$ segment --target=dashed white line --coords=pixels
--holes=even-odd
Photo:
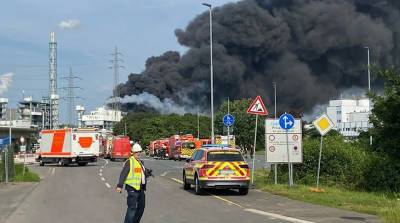
[[[55,168],[53,166],[51,173],[53,176],[55,172]]]
[[[99,173],[99,176],[102,176],[102,173]]]
[[[164,172],[159,176],[165,177],[168,173],[170,171],[166,171]]]
[[[100,178],[102,179],[100,180],[105,181],[105,178],[103,177]]]
[[[170,178],[173,180],[181,184],[183,184],[183,181],[180,180],[175,178]]]
[[[104,184],[109,188],[111,188],[110,184],[106,183]]]
[[[100,172],[104,171],[102,170],[104,169],[100,169]]]

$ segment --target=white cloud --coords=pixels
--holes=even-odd
[[[68,19],[61,21],[59,24],[59,28],[64,29],[72,29],[80,27],[81,24],[79,20],[73,19]]]
[[[12,82],[12,78],[14,74],[9,72],[10,73],[7,73],[0,75],[0,95],[1,95],[7,91],[10,86]]]

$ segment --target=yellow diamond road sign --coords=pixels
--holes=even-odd
[[[333,122],[332,122],[326,114],[323,114],[313,122],[313,123],[316,128],[320,133],[322,136],[329,132],[334,126]]]

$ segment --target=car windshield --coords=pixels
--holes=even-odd
[[[207,153],[207,160],[210,161],[243,161],[243,157],[242,156],[239,152],[233,151],[212,151]]]
[[[192,142],[188,142],[190,143],[183,143],[182,146],[184,148],[190,149],[194,149],[195,148],[195,144]]]

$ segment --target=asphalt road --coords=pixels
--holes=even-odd
[[[267,222],[271,223],[284,222],[304,223],[315,222],[378,222],[377,217],[318,206],[290,200],[252,189],[247,196],[241,196],[236,192],[231,190],[217,191],[209,190],[207,195],[197,196],[191,191],[184,191],[180,184],[183,162],[164,160],[145,159],[146,166],[153,169],[156,178],[150,178],[146,195],[146,207],[142,222],[147,223],[172,223],[189,222],[200,223],[227,222],[231,223],[256,222]],[[114,190],[123,163],[101,160],[97,163],[84,167],[72,166],[68,167],[48,166],[43,167],[35,166],[31,167],[34,171],[38,172],[43,179],[40,183],[36,185],[19,206],[9,216],[5,223],[40,223],[95,222],[99,223],[122,222],[126,208],[126,193],[118,194]]]

